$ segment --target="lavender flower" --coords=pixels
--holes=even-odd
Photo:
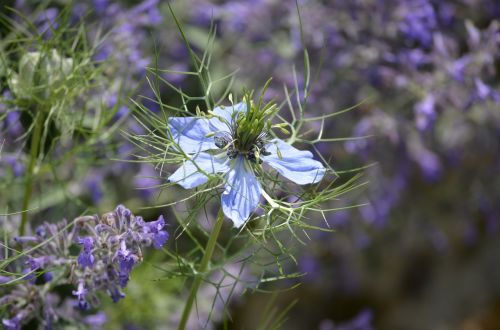
[[[86,311],[98,306],[97,292],[106,292],[115,303],[126,296],[121,290],[125,288],[130,278],[130,273],[142,260],[142,248],[152,245],[159,250],[166,242],[169,236],[165,230],[165,221],[162,216],[156,221],[146,222],[140,217],[134,215],[121,204],[113,211],[100,216],[84,216],[76,219],[70,231],[65,220],[57,224],[45,223],[37,228],[34,236],[17,237],[15,241],[28,251],[27,272],[45,270],[49,268],[59,275],[56,280],[48,281],[54,277],[51,273],[45,272],[44,284],[35,284],[35,273],[24,278],[30,281],[21,281],[0,299],[2,305],[8,302],[11,307],[7,312],[14,317],[4,319],[2,324],[9,329],[18,329],[32,318],[45,315],[41,323],[49,326],[65,315],[69,319],[97,327],[105,321],[105,317],[98,314],[93,318],[86,318],[82,315],[67,316],[68,312],[62,310],[58,303],[48,300],[54,296],[46,293],[59,284],[73,284],[77,288],[71,292],[76,299],[74,305],[80,310]],[[81,246],[80,254],[75,258],[70,252],[70,247],[77,244]],[[40,311],[36,313],[21,312],[25,310]],[[2,277],[2,281],[11,281],[9,277]],[[60,276],[68,272],[70,277]],[[40,247],[32,250],[35,245]]]
[[[79,308],[83,310],[88,310],[90,307],[89,303],[87,302],[86,297],[88,290],[84,288],[84,282],[82,281],[78,283],[78,290],[72,292],[73,295],[77,297],[78,303]]]

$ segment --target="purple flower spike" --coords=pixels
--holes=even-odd
[[[94,243],[93,239],[90,237],[86,237],[84,238],[79,238],[78,241],[79,244],[83,245],[83,249],[79,256],[78,257],[77,261],[79,265],[83,268],[87,267],[92,268],[94,263],[94,259],[95,259],[92,253],[91,254]]]

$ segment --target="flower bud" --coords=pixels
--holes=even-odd
[[[9,84],[12,91],[17,97],[25,99],[40,98],[45,100],[57,89],[58,85],[62,84],[71,71],[73,64],[73,59],[61,57],[57,51],[54,49],[47,53],[39,52],[27,52],[20,58],[18,73],[11,73]]]

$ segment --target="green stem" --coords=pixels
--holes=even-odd
[[[211,233],[208,241],[206,247],[202,260],[195,278],[191,288],[190,293],[183,311],[182,317],[178,327],[179,330],[184,330],[186,326],[193,304],[196,298],[197,292],[202,282],[209,263],[212,257],[220,231],[221,230],[224,218],[224,214],[220,208],[215,225]]]
[[[35,165],[39,154],[40,142],[42,134],[43,129],[44,119],[42,115],[38,113],[35,119],[35,125],[33,133],[31,137],[30,154],[30,160],[28,168],[22,207],[22,216],[19,231],[20,236],[24,235],[28,214],[27,212],[33,189],[33,182]]]

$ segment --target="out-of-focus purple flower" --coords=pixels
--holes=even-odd
[[[425,99],[415,105],[414,109],[415,113],[416,126],[419,130],[423,131],[427,130],[432,126],[435,121],[437,116],[435,110],[435,99],[433,95],[429,94]]]
[[[117,121],[125,117],[130,113],[130,109],[126,106],[125,105],[121,105],[116,112],[113,117],[113,120],[116,121]]]
[[[98,205],[101,201],[104,195],[103,192],[103,187],[104,173],[95,170],[88,174],[84,181],[84,183],[90,194],[90,196],[94,205]]]
[[[92,1],[93,5],[93,9],[97,12],[96,13],[100,15],[104,14],[109,5],[109,0],[94,0]]]
[[[18,243],[23,244],[36,242],[40,242],[40,240],[38,237],[32,236],[16,236],[18,237],[14,237],[14,241],[15,241]]]
[[[431,63],[431,59],[429,55],[424,52],[420,49],[413,49],[401,51],[398,55],[397,59],[399,64],[403,66],[409,66],[415,69],[419,69],[426,65]]]
[[[488,99],[492,99],[494,101],[498,103],[500,103],[500,91],[497,91],[493,89],[482,81],[480,78],[476,77],[474,81],[477,98],[482,101],[484,101]]]
[[[313,280],[318,277],[318,273],[321,269],[321,266],[315,256],[314,256],[310,254],[304,256],[300,259],[299,266],[300,270],[304,273],[305,273],[305,279],[308,280]]]
[[[21,330],[21,320],[17,317],[19,316],[16,316],[10,319],[2,319],[2,323],[4,327],[5,330]]]
[[[184,83],[186,79],[186,75],[185,74],[175,73],[178,72],[186,72],[190,69],[186,63],[176,63],[169,67],[169,70],[174,72],[168,72],[164,74],[165,79],[171,83],[176,86],[180,86]]]
[[[92,238],[93,237],[86,237],[82,238],[79,238],[77,242],[83,246],[83,248],[77,259],[78,264],[83,268],[86,267],[92,268],[94,264],[94,256],[92,253],[94,242]]]
[[[206,27],[210,26],[211,22],[218,16],[218,6],[211,3],[205,2],[201,2],[194,6],[193,6],[190,17],[190,23],[201,26]]]
[[[47,256],[33,257],[29,256],[28,259],[27,264],[29,264],[32,271],[34,270],[38,270],[42,269],[54,259],[54,257],[52,256]]]
[[[371,144],[370,145],[371,140],[364,138],[366,139],[354,139],[346,142],[345,147],[346,151],[353,154],[366,154],[367,150]],[[373,127],[373,122],[368,118],[364,118],[357,123],[353,131],[353,137],[360,137],[368,135],[371,131]]]
[[[444,26],[448,26],[452,25],[453,22],[455,17],[455,10],[454,5],[450,3],[440,2],[438,6],[438,16],[440,24],[440,25]]]
[[[39,13],[38,17],[35,20],[35,24],[38,28],[39,33],[45,38],[50,38],[52,35],[52,30],[57,29],[58,25],[56,19],[60,11],[56,8],[49,8]]]
[[[125,294],[122,292],[120,290],[116,285],[110,285],[107,290],[114,303],[118,303],[117,302],[125,297]]]
[[[254,8],[255,4],[250,5],[246,3],[242,2],[233,1],[223,4],[220,8],[220,15],[224,17],[223,20],[227,27],[229,31],[242,32],[247,28],[248,22],[252,15],[252,8]],[[261,2],[259,1],[253,1],[256,2]]]
[[[2,284],[10,282],[12,279],[11,277],[0,275],[0,284]]]
[[[437,25],[436,14],[431,4],[428,0],[412,0],[404,2],[404,20],[400,26],[400,30],[404,36],[407,39],[418,43],[425,48],[430,48],[433,36],[432,34]]]
[[[162,22],[162,16],[158,9],[158,5],[159,1],[157,0],[146,0],[134,7],[128,12],[131,17],[135,17],[137,23],[145,25],[156,25]]]
[[[90,304],[87,302],[86,297],[88,291],[84,286],[84,282],[80,281],[78,285],[78,289],[77,290],[72,292],[73,295],[77,297],[78,303],[78,307],[82,310],[86,310],[90,309]]]
[[[19,156],[8,155],[4,155],[4,156],[0,155],[0,159],[3,159],[4,162],[11,167],[13,175],[16,177],[19,177],[23,175],[25,170],[25,166],[24,165],[21,161],[19,157]]]
[[[83,323],[89,326],[93,329],[99,329],[106,323],[107,319],[106,315],[103,311],[93,315],[89,315],[87,316],[83,319]]]
[[[449,70],[448,70],[451,76],[456,80],[460,82],[464,82],[465,71],[471,60],[472,59],[468,56],[463,56],[452,63]]]
[[[372,324],[373,320],[373,312],[369,309],[364,309],[353,319],[349,321],[340,324],[335,327],[336,330],[373,330],[374,328]]]
[[[53,273],[51,272],[46,272],[42,274],[42,278],[45,283],[48,282],[52,281],[53,277]]]
[[[37,238],[42,238],[42,239],[46,238],[47,234],[47,233],[43,225],[41,225],[36,228],[35,232],[37,236]]]
[[[431,152],[426,150],[419,153],[416,160],[420,167],[425,179],[431,182],[437,181],[441,175],[442,171],[441,163],[439,159],[435,154]]]
[[[134,177],[134,186],[138,189],[141,196],[145,199],[151,198],[150,197],[159,190],[156,187],[160,185],[161,181],[154,169],[154,167],[149,164],[141,164],[140,170]]]
[[[21,115],[19,111],[10,111],[6,116],[4,121],[7,132],[10,136],[14,138],[18,137],[23,134],[24,130],[22,126],[20,121],[20,117]]]

